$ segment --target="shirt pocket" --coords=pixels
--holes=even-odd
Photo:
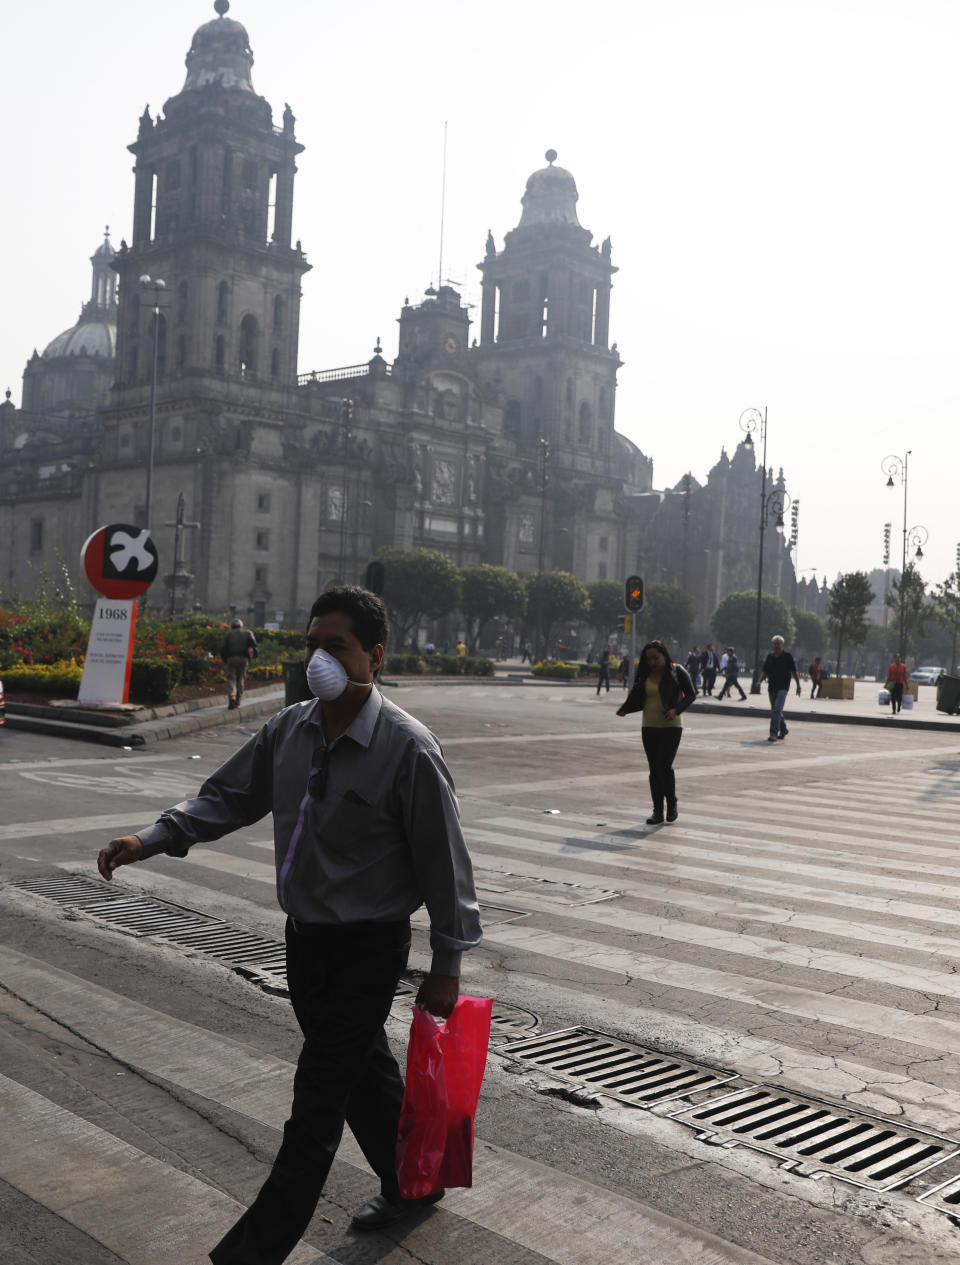
[[[326,823],[324,833],[333,848],[345,852],[353,851],[373,834],[377,816],[377,809],[367,791],[359,787],[348,787],[342,793],[334,806]]]

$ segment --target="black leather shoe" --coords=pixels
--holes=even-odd
[[[652,825],[662,824],[664,820],[663,812],[658,811],[654,811],[646,820],[645,824]]]
[[[379,1229],[421,1211],[442,1199],[445,1192],[440,1190],[418,1199],[409,1200],[401,1198],[395,1201],[389,1200],[381,1194],[376,1195],[353,1216],[351,1224],[355,1229],[365,1231]]]
[[[668,804],[666,814],[666,820],[668,823],[675,822],[678,818],[678,806],[676,801]]]

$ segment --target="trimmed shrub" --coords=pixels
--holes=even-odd
[[[586,678],[594,678],[599,677],[600,668],[598,663],[581,663],[577,665],[579,669],[579,676]],[[611,670],[613,665],[611,660]]]
[[[63,660],[50,664],[33,664],[19,663],[3,669],[3,680],[6,691],[19,691],[57,695],[69,698],[76,698],[82,674],[82,665],[75,660]]]
[[[579,665],[556,661],[545,661],[532,665],[531,671],[534,676],[555,679],[576,679],[579,675]]]
[[[279,663],[275,664],[269,664],[255,665],[248,668],[247,675],[247,680],[258,680],[262,681],[278,679],[282,679],[283,675],[283,665]]]
[[[495,674],[495,663],[493,659],[476,656],[467,658],[464,662],[465,666],[464,671],[474,676],[491,677]]]
[[[180,681],[181,677],[181,666],[179,661],[172,659],[151,659],[134,657],[132,664],[130,686],[130,698],[139,702],[167,702]]]

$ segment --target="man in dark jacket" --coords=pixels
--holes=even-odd
[[[760,683],[767,681],[771,708],[770,730],[768,740],[772,742],[786,737],[788,732],[784,719],[783,710],[788,693],[791,677],[795,683],[797,696],[802,693],[798,672],[792,655],[784,650],[784,637],[777,635],[772,638],[772,652],[768,654],[763,666]]]
[[[249,662],[258,654],[255,636],[245,628],[241,619],[235,617],[221,647],[221,657],[225,666],[229,699],[228,710],[239,707],[243,695],[246,673]]]

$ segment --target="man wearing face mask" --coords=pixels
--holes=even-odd
[[[197,797],[166,811],[154,826],[110,842],[98,855],[98,868],[108,881],[116,867],[164,853],[183,857],[194,843],[211,841],[273,813],[278,898],[287,915],[287,972],[291,1001],[304,1038],[296,1074],[292,1109],[272,1171],[252,1205],[209,1255],[214,1265],[280,1265],[306,1230],[322,1192],[346,1120],[381,1184],[381,1191],[352,1219],[355,1229],[376,1229],[420,1210],[443,1194],[407,1201],[400,1197],[393,1160],[404,1085],[383,1029],[410,946],[410,915],[424,903],[430,916],[432,965],[416,1000],[436,1016],[450,1016],[458,996],[461,952],[479,944],[481,933],[471,865],[461,831],[454,788],[437,740],[422,724],[381,695],[373,680],[381,664],[388,632],[385,608],[377,595],[346,585],[323,594],[311,609],[306,645],[307,680],[315,699],[283,709],[205,782]]]

